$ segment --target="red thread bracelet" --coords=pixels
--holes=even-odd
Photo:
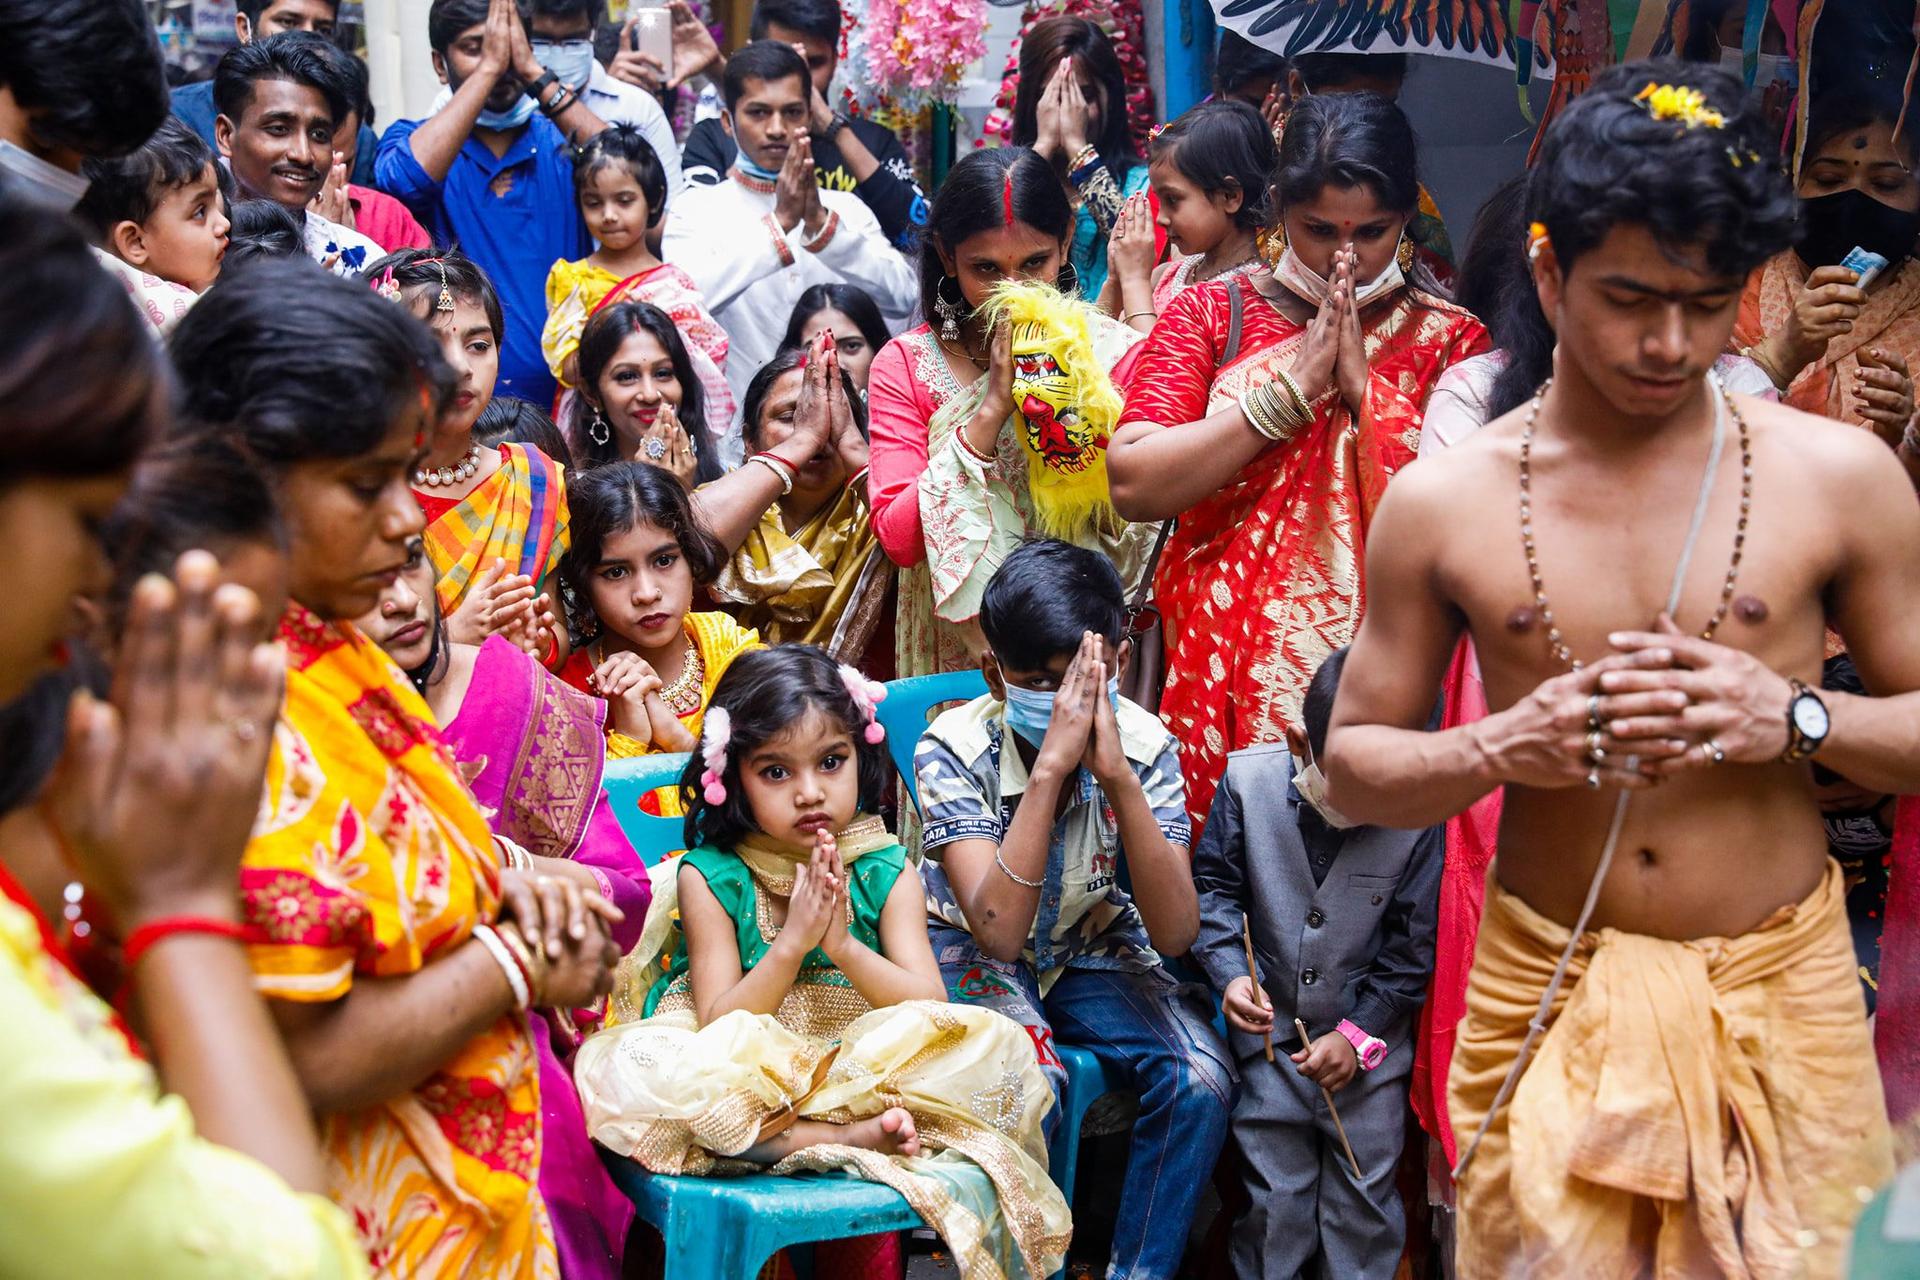
[[[123,967],[129,977],[145,953],[165,938],[181,934],[197,934],[223,937],[238,941],[247,941],[249,930],[244,926],[235,922],[208,917],[180,916],[155,920],[136,928],[126,939],[122,947]]]

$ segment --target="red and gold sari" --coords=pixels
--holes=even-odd
[[[1486,348],[1486,330],[1466,311],[1408,286],[1367,307],[1362,316],[1370,375],[1361,411],[1357,416],[1336,396],[1295,439],[1262,452],[1225,487],[1182,515],[1159,561],[1154,590],[1166,627],[1167,677],[1160,713],[1181,744],[1189,807],[1196,829],[1203,822],[1230,750],[1281,740],[1320,661],[1353,638],[1364,603],[1363,551],[1368,525],[1389,478],[1414,458],[1426,398],[1443,369]],[[1294,361],[1305,334],[1243,279],[1189,287],[1164,312],[1138,355],[1121,420],[1177,429],[1220,411]],[[1240,341],[1230,352],[1231,289],[1241,290]]]
[[[489,827],[434,726],[431,711],[379,648],[349,625],[331,625],[296,603],[282,620],[278,634],[288,653],[287,693],[268,766],[265,798],[242,863],[241,886],[257,988],[275,999],[313,1003],[343,1000],[357,980],[410,976],[450,954],[499,913],[500,869]],[[525,1013],[500,1017],[412,1090],[363,1109],[333,1113],[322,1121],[330,1197],[351,1216],[375,1273],[417,1280],[477,1276],[551,1280],[558,1272],[547,1208],[536,1187],[542,1139],[538,1057]]]

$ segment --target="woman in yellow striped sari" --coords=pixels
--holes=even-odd
[[[607,989],[616,952],[599,919],[618,914],[575,882],[509,870],[424,703],[380,650],[346,620],[369,611],[402,568],[424,521],[407,482],[453,382],[427,328],[405,311],[298,262],[264,264],[224,287],[175,332],[172,352],[191,419],[234,428],[273,477],[288,535],[290,604],[278,627],[288,664],[286,703],[274,732],[265,790],[240,875],[257,988],[269,998],[311,1107],[322,1120],[330,1197],[349,1213],[376,1273],[398,1277],[555,1277],[558,1271],[548,1213],[535,1181],[542,1140],[537,1057],[528,1024],[529,1007],[585,1007]]]

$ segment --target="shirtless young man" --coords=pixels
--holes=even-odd
[[[1357,821],[1412,829],[1443,821],[1499,785],[1506,788],[1499,849],[1450,1080],[1450,1112],[1463,1156],[1491,1110],[1494,1116],[1459,1179],[1461,1276],[1834,1276],[1863,1193],[1891,1176],[1890,1140],[1842,903],[1812,789],[1805,755],[1877,791],[1920,791],[1920,509],[1899,462],[1873,435],[1741,396],[1724,416],[1724,449],[1709,463],[1719,398],[1704,376],[1727,342],[1744,276],[1792,238],[1793,196],[1734,78],[1698,65],[1658,61],[1608,71],[1552,125],[1528,190],[1536,289],[1559,339],[1546,395],[1395,478],[1369,532],[1366,613],[1345,669],[1326,760],[1331,804]],[[1585,900],[1623,790],[1631,792],[1610,869],[1526,1071],[1505,1108],[1493,1108]],[[1467,727],[1422,733],[1443,671],[1464,628],[1474,639],[1493,714]],[[1845,636],[1873,697],[1801,693],[1790,732],[1791,677],[1817,687],[1827,621]],[[1671,627],[1662,616],[1709,464],[1711,487]],[[1650,82],[1703,90],[1705,114],[1670,96],[1635,101]],[[1750,514],[1743,521],[1742,419],[1751,448]]]

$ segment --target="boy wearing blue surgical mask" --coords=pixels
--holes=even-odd
[[[1346,651],[1343,647],[1322,662],[1303,697],[1302,724],[1286,726],[1286,741],[1232,752],[1195,853],[1193,872],[1201,910],[1193,955],[1218,991],[1243,1085],[1231,1122],[1242,1154],[1248,1205],[1234,1226],[1231,1247],[1236,1276],[1303,1275],[1317,1252],[1322,1274],[1360,1277],[1393,1275],[1404,1241],[1404,1216],[1394,1178],[1404,1139],[1416,1015],[1432,972],[1445,829],[1399,830],[1354,824],[1327,803],[1320,766]],[[1258,980],[1248,973],[1247,945],[1257,959]],[[1294,1020],[1306,1025],[1308,1041],[1302,1044]]]
[[[1130,651],[1121,580],[1102,554],[1058,541],[1037,539],[1011,552],[985,589],[979,619],[989,649],[982,662],[990,692],[935,719],[917,747],[915,766],[925,823],[924,872],[935,955],[953,1001],[991,1006],[1027,1028],[1043,1071],[1058,1095],[1066,1077],[1053,1041],[1086,1048],[1142,1098],[1118,1209],[1110,1275],[1173,1275],[1178,1269],[1192,1215],[1223,1141],[1234,1089],[1227,1051],[1211,1024],[1212,1004],[1204,989],[1169,975],[1160,956],[1184,954],[1194,940],[1199,916],[1188,860],[1190,833],[1176,742],[1157,718],[1117,693]]]

